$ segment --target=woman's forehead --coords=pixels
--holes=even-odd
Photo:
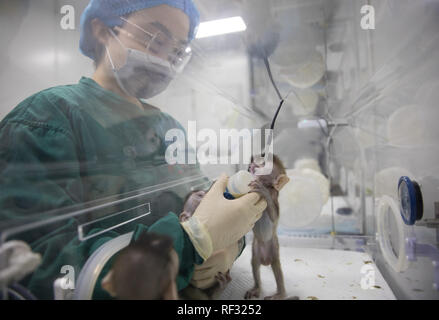
[[[171,7],[167,5],[160,5],[160,6],[144,9],[132,14],[126,19],[131,23],[125,23],[123,27],[136,32],[142,32],[141,30],[129,24],[134,24],[143,29],[150,31],[159,31],[169,36],[171,36],[183,42],[187,41],[189,30],[189,19],[184,12],[176,8]]]

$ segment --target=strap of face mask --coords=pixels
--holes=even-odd
[[[119,43],[124,49],[127,49],[125,45],[121,42],[117,35],[116,35],[112,29],[109,29],[109,30],[112,35]]]
[[[109,59],[110,63],[112,67],[112,69],[115,69],[115,66],[113,62],[107,46],[105,46],[106,52]]]
[[[117,36],[113,31],[114,30],[110,29],[109,30],[113,37],[117,38],[116,39],[122,47],[126,50],[128,50],[127,49],[120,40]],[[106,52],[109,58],[110,63],[112,67],[112,69],[115,69],[115,66],[112,59],[109,51],[107,46],[105,45]]]

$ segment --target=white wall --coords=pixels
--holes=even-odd
[[[93,71],[92,61],[81,54],[79,50],[79,18],[88,1],[80,0],[74,2],[76,26],[74,30],[63,30],[60,25],[62,15],[59,11],[63,5],[73,3],[69,1],[43,0],[34,1],[25,0],[1,1],[0,18],[0,33],[3,44],[0,48],[0,120],[21,101],[34,93],[52,86],[77,83],[81,76],[90,76]]]

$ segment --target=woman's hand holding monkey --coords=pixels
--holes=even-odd
[[[226,248],[235,243],[248,232],[252,229],[255,223],[261,216],[267,206],[267,202],[256,193],[250,193],[234,200],[229,200],[224,198],[223,194],[227,185],[228,179],[227,175],[222,175],[205,196],[191,218],[181,224],[191,240],[192,244],[203,259],[206,260],[211,256],[213,252]]]

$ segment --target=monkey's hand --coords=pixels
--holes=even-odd
[[[215,277],[219,285],[220,290],[221,289],[224,289],[226,286],[232,279],[230,276],[230,270],[229,270],[225,273],[223,273],[219,272]]]
[[[261,290],[260,287],[255,286],[255,287],[247,291],[244,297],[244,299],[248,300],[249,299],[255,298],[259,298]]]
[[[232,279],[231,280],[229,269],[226,273],[218,272],[215,276],[216,283],[211,287],[203,291],[207,293],[207,294],[211,300],[217,300],[220,296],[224,290],[226,286]]]
[[[266,210],[267,210],[271,220],[274,221],[275,217],[275,214],[276,210],[272,196],[268,188],[264,186],[262,182],[256,179],[257,180],[251,181],[249,185],[252,189],[251,188],[250,193],[253,192],[258,193],[262,198],[266,200],[267,204],[267,206]]]

